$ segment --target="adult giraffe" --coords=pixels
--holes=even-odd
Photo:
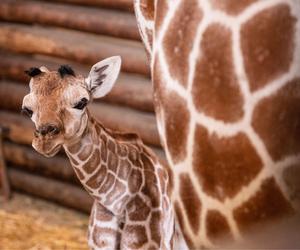
[[[263,0],[230,0],[226,1],[210,0],[135,0],[135,10],[142,39],[150,56],[154,93],[154,99],[159,133],[173,172],[173,189],[172,200],[185,237],[190,247],[211,246],[222,237],[227,236],[237,239],[243,237],[248,230],[260,222],[266,224],[296,211],[300,198],[300,10],[300,0]]]

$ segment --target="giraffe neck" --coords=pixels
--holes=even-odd
[[[138,149],[135,145],[131,135],[124,135],[121,141],[116,139],[113,136],[120,136],[120,134],[114,134],[99,124],[92,118],[90,118],[86,128],[81,137],[71,144],[64,145],[65,151],[77,176],[84,187],[94,199],[115,215],[119,215],[129,199],[130,195],[130,191],[138,181],[134,182],[132,179],[129,187],[127,180],[130,171],[132,162],[134,159]]]

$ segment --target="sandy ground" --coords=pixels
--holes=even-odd
[[[88,223],[88,215],[83,214],[70,209],[65,208],[49,202],[31,197],[23,194],[14,193],[12,199],[8,202],[4,202],[1,196],[0,199],[0,250],[7,250],[65,250],[83,250],[88,249],[86,240],[86,236]]]

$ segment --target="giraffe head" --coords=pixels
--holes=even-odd
[[[30,93],[23,98],[22,111],[29,116],[34,123],[36,128],[32,145],[38,152],[48,157],[54,156],[58,152],[62,145],[70,143],[79,139],[85,130],[88,122],[88,115],[87,104],[91,102],[93,98],[99,98],[105,96],[112,88],[119,74],[121,64],[121,60],[119,56],[115,56],[106,59],[95,64],[92,68],[87,78],[79,75],[77,76],[69,66],[62,66],[56,71],[49,71],[46,67],[32,68],[26,72],[31,78],[29,85],[30,87]]]

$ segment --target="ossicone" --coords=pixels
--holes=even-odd
[[[25,70],[25,73],[31,77],[34,77],[42,73],[42,72],[39,68],[33,67],[32,67],[28,70]]]
[[[75,73],[72,68],[68,65],[61,65],[59,69],[58,70],[59,73],[62,78],[66,75],[70,75],[75,76]]]

